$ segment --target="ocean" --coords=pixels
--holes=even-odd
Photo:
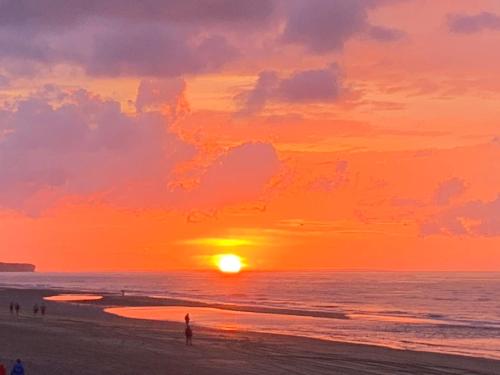
[[[254,310],[262,308],[292,310],[301,315],[228,312],[218,309],[196,310],[191,313],[194,324],[225,329],[235,329],[283,334],[349,342],[379,345],[394,348],[420,350],[500,359],[500,273],[420,273],[398,272],[243,272],[237,275],[224,275],[214,272],[168,272],[156,273],[0,273],[0,286],[26,288],[53,288],[82,291],[119,293],[124,289],[129,294],[211,303],[238,305],[241,310]],[[179,308],[171,308],[181,322],[183,317]],[[344,314],[348,319],[328,318],[329,315]],[[174,319],[173,315],[165,314],[165,319]],[[182,313],[191,309],[182,308]]]

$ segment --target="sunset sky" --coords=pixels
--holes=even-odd
[[[244,257],[248,269],[500,270],[500,2],[496,0],[179,0],[85,0],[0,0],[0,261],[23,261],[35,263],[40,271],[92,271],[202,269],[209,267],[212,254],[235,253]]]

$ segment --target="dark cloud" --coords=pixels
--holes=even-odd
[[[274,94],[276,88],[280,81],[277,72],[271,71],[265,71],[260,73],[255,86],[250,91],[242,93],[237,96],[237,99],[243,102],[243,107],[239,112],[240,115],[249,115],[260,112],[265,106],[267,102]]]
[[[0,5],[0,24],[4,27],[27,27],[39,30],[55,31],[80,25],[91,19],[98,18],[112,20],[127,20],[135,23],[157,21],[172,23],[198,23],[202,25],[227,23],[242,26],[265,22],[273,15],[276,1],[272,0],[258,0],[238,2],[231,0],[143,0],[139,1],[131,0],[31,0],[1,0]]]
[[[4,61],[5,68],[14,73],[19,69],[19,65],[25,66],[24,71],[36,71],[41,67],[50,67],[60,64],[68,64],[82,67],[91,76],[119,76],[168,77],[216,71],[238,55],[238,50],[223,37],[216,34],[201,37],[191,31],[185,31],[159,24],[129,25],[121,23],[102,28],[98,27],[89,27],[85,34],[72,33],[59,37],[50,38],[43,34],[32,36],[12,31],[0,34],[0,59]]]
[[[186,83],[184,79],[180,78],[162,79],[161,80],[155,79],[142,80],[138,89],[135,105],[137,112],[141,112],[154,110],[166,112],[175,116],[180,112],[184,112],[189,110],[189,105],[185,97]],[[166,101],[168,103],[177,103],[174,105],[165,106]]]
[[[375,40],[385,42],[389,42],[396,41],[402,39],[405,35],[405,33],[398,29],[390,28],[379,26],[370,26],[367,31],[368,35]]]
[[[237,99],[243,102],[243,106],[239,112],[240,115],[250,115],[261,111],[265,106],[267,102],[271,100],[289,103],[332,102],[338,99],[341,93],[342,85],[339,69],[335,63],[330,66],[323,69],[297,71],[286,77],[280,78],[277,72],[267,71],[261,73],[253,89],[238,95]]]
[[[60,64],[80,65],[89,75],[115,76],[119,75],[138,76],[175,76],[216,71],[238,54],[237,48],[231,45],[223,34],[237,26],[238,30],[261,28],[269,23],[274,14],[275,0],[260,0],[249,2],[237,2],[226,0],[209,0],[165,1],[154,0],[136,1],[123,0],[97,1],[93,0],[43,1],[24,0],[16,1],[5,0],[0,3],[0,59],[8,71],[18,71],[22,64],[22,73],[35,72],[43,67],[51,67]]]
[[[209,72],[219,69],[222,65],[237,55],[236,49],[229,45],[225,38],[220,36],[212,36],[192,43],[188,41],[188,36],[181,36],[178,31],[169,27],[149,25],[138,27],[129,27],[127,31],[119,30],[111,30],[99,34],[95,39],[91,54],[82,63],[89,74],[94,75],[115,76],[119,75],[162,76],[176,76],[187,74]]]
[[[401,38],[402,32],[394,29],[371,25],[368,20],[368,10],[382,2],[370,0],[310,0],[289,2],[289,16],[282,37],[285,42],[299,44],[316,53],[325,53],[341,49],[346,41],[355,35],[364,34],[380,41],[391,41]]]
[[[485,30],[500,30],[500,16],[496,14],[488,12],[482,12],[474,15],[460,14],[453,14],[449,15],[447,20],[449,29],[453,32],[458,33],[469,34],[479,32]]]
[[[265,36],[267,43],[289,43],[302,45],[314,52],[322,53],[340,49],[345,41],[355,35],[364,35],[380,41],[389,41],[399,39],[402,32],[385,27],[371,25],[367,20],[368,10],[383,2],[374,0],[296,0],[283,2],[278,0],[235,1],[231,0],[146,0],[142,1],[122,0],[2,0],[0,4],[0,60],[6,70],[20,74],[33,74],[44,68],[51,68],[59,64],[67,64],[80,67],[90,75],[105,76],[175,76],[219,71],[228,62],[239,56],[247,47],[238,42],[239,38],[246,37],[249,32]],[[270,30],[277,30],[281,24],[285,25],[281,38],[265,34]]]
[[[465,184],[463,180],[458,178],[452,178],[448,180],[441,183],[436,190],[433,198],[433,202],[439,205],[445,205],[449,203],[453,198],[459,196],[464,192],[466,188]]]
[[[12,30],[2,31],[0,27],[0,58],[7,58],[44,63],[53,63],[59,60],[60,56],[60,52],[53,49],[46,40],[43,40],[39,37],[31,37],[22,32],[17,32]]]
[[[330,67],[325,69],[308,70],[296,72],[289,77],[281,80],[277,89],[276,95],[282,100],[288,102],[322,102],[333,101],[339,97],[341,85],[338,69],[335,64]]]
[[[288,21],[283,34],[283,39],[287,42],[300,44],[315,52],[326,52],[341,49],[345,41],[353,35],[363,29],[366,23],[366,9],[365,2],[358,0],[310,0],[312,1],[298,2],[292,7]]]

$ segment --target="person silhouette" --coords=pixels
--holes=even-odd
[[[39,308],[38,304],[35,304],[33,307],[33,311],[34,315],[37,315],[39,310]]]
[[[9,309],[11,314],[13,314],[14,310],[14,302],[10,302]]]
[[[190,321],[190,317],[188,312],[185,316],[185,319],[186,325],[189,325]]]
[[[44,316],[46,311],[46,307],[45,304],[42,303],[40,307],[41,315]]]
[[[186,346],[192,346],[192,339],[193,333],[191,328],[189,324],[187,324],[186,327],[185,331],[186,341]]]
[[[20,311],[20,307],[19,303],[16,302],[14,308],[15,308],[16,316],[18,316]]]
[[[23,366],[20,359],[17,359],[11,371],[10,375],[25,375],[24,367]]]

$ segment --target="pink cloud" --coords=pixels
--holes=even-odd
[[[175,206],[190,208],[218,208],[228,205],[250,201],[264,197],[266,187],[282,167],[274,146],[268,143],[255,142],[248,142],[230,148],[222,154],[202,172],[196,187],[189,191],[177,190]]]
[[[156,81],[150,80],[142,81],[138,90],[135,114],[124,114],[118,102],[94,95],[84,90],[66,91],[54,86],[48,86],[19,101],[11,108],[4,108],[0,113],[0,127],[4,136],[0,139],[0,169],[2,173],[0,189],[0,207],[13,209],[36,216],[66,198],[99,200],[122,207],[141,208],[150,206],[191,210],[195,206],[219,208],[224,205],[255,199],[263,193],[266,185],[281,166],[275,150],[271,144],[246,142],[228,149],[207,165],[195,168],[200,180],[194,189],[171,189],[175,176],[172,172],[179,164],[193,159],[197,152],[194,146],[180,139],[169,127],[186,108],[185,81],[177,78]]]
[[[471,201],[460,206],[447,209],[435,218],[424,222],[421,226],[421,233],[424,235],[458,235],[481,236],[489,237],[500,236],[500,194],[496,199],[489,201]]]
[[[0,169],[2,173],[2,184],[0,190],[0,205],[30,211],[24,204],[41,191],[50,191],[51,200],[46,202],[48,207],[56,200],[70,194],[84,195],[100,191],[113,191],[135,181],[154,180],[163,181],[176,163],[189,158],[194,154],[194,147],[183,142],[174,134],[170,132],[165,118],[160,112],[143,112],[131,117],[124,113],[117,102],[103,99],[83,90],[66,92],[64,101],[59,105],[51,104],[50,100],[38,93],[20,101],[15,108],[3,111],[3,127],[6,132],[0,143]],[[169,99],[174,99],[174,106],[176,97],[172,95]]]
[[[324,176],[320,177],[310,185],[311,190],[324,191],[332,191],[343,186],[347,185],[349,181],[349,170],[348,172],[349,162],[346,160],[339,160],[335,162],[335,167],[333,171],[330,176]]]

